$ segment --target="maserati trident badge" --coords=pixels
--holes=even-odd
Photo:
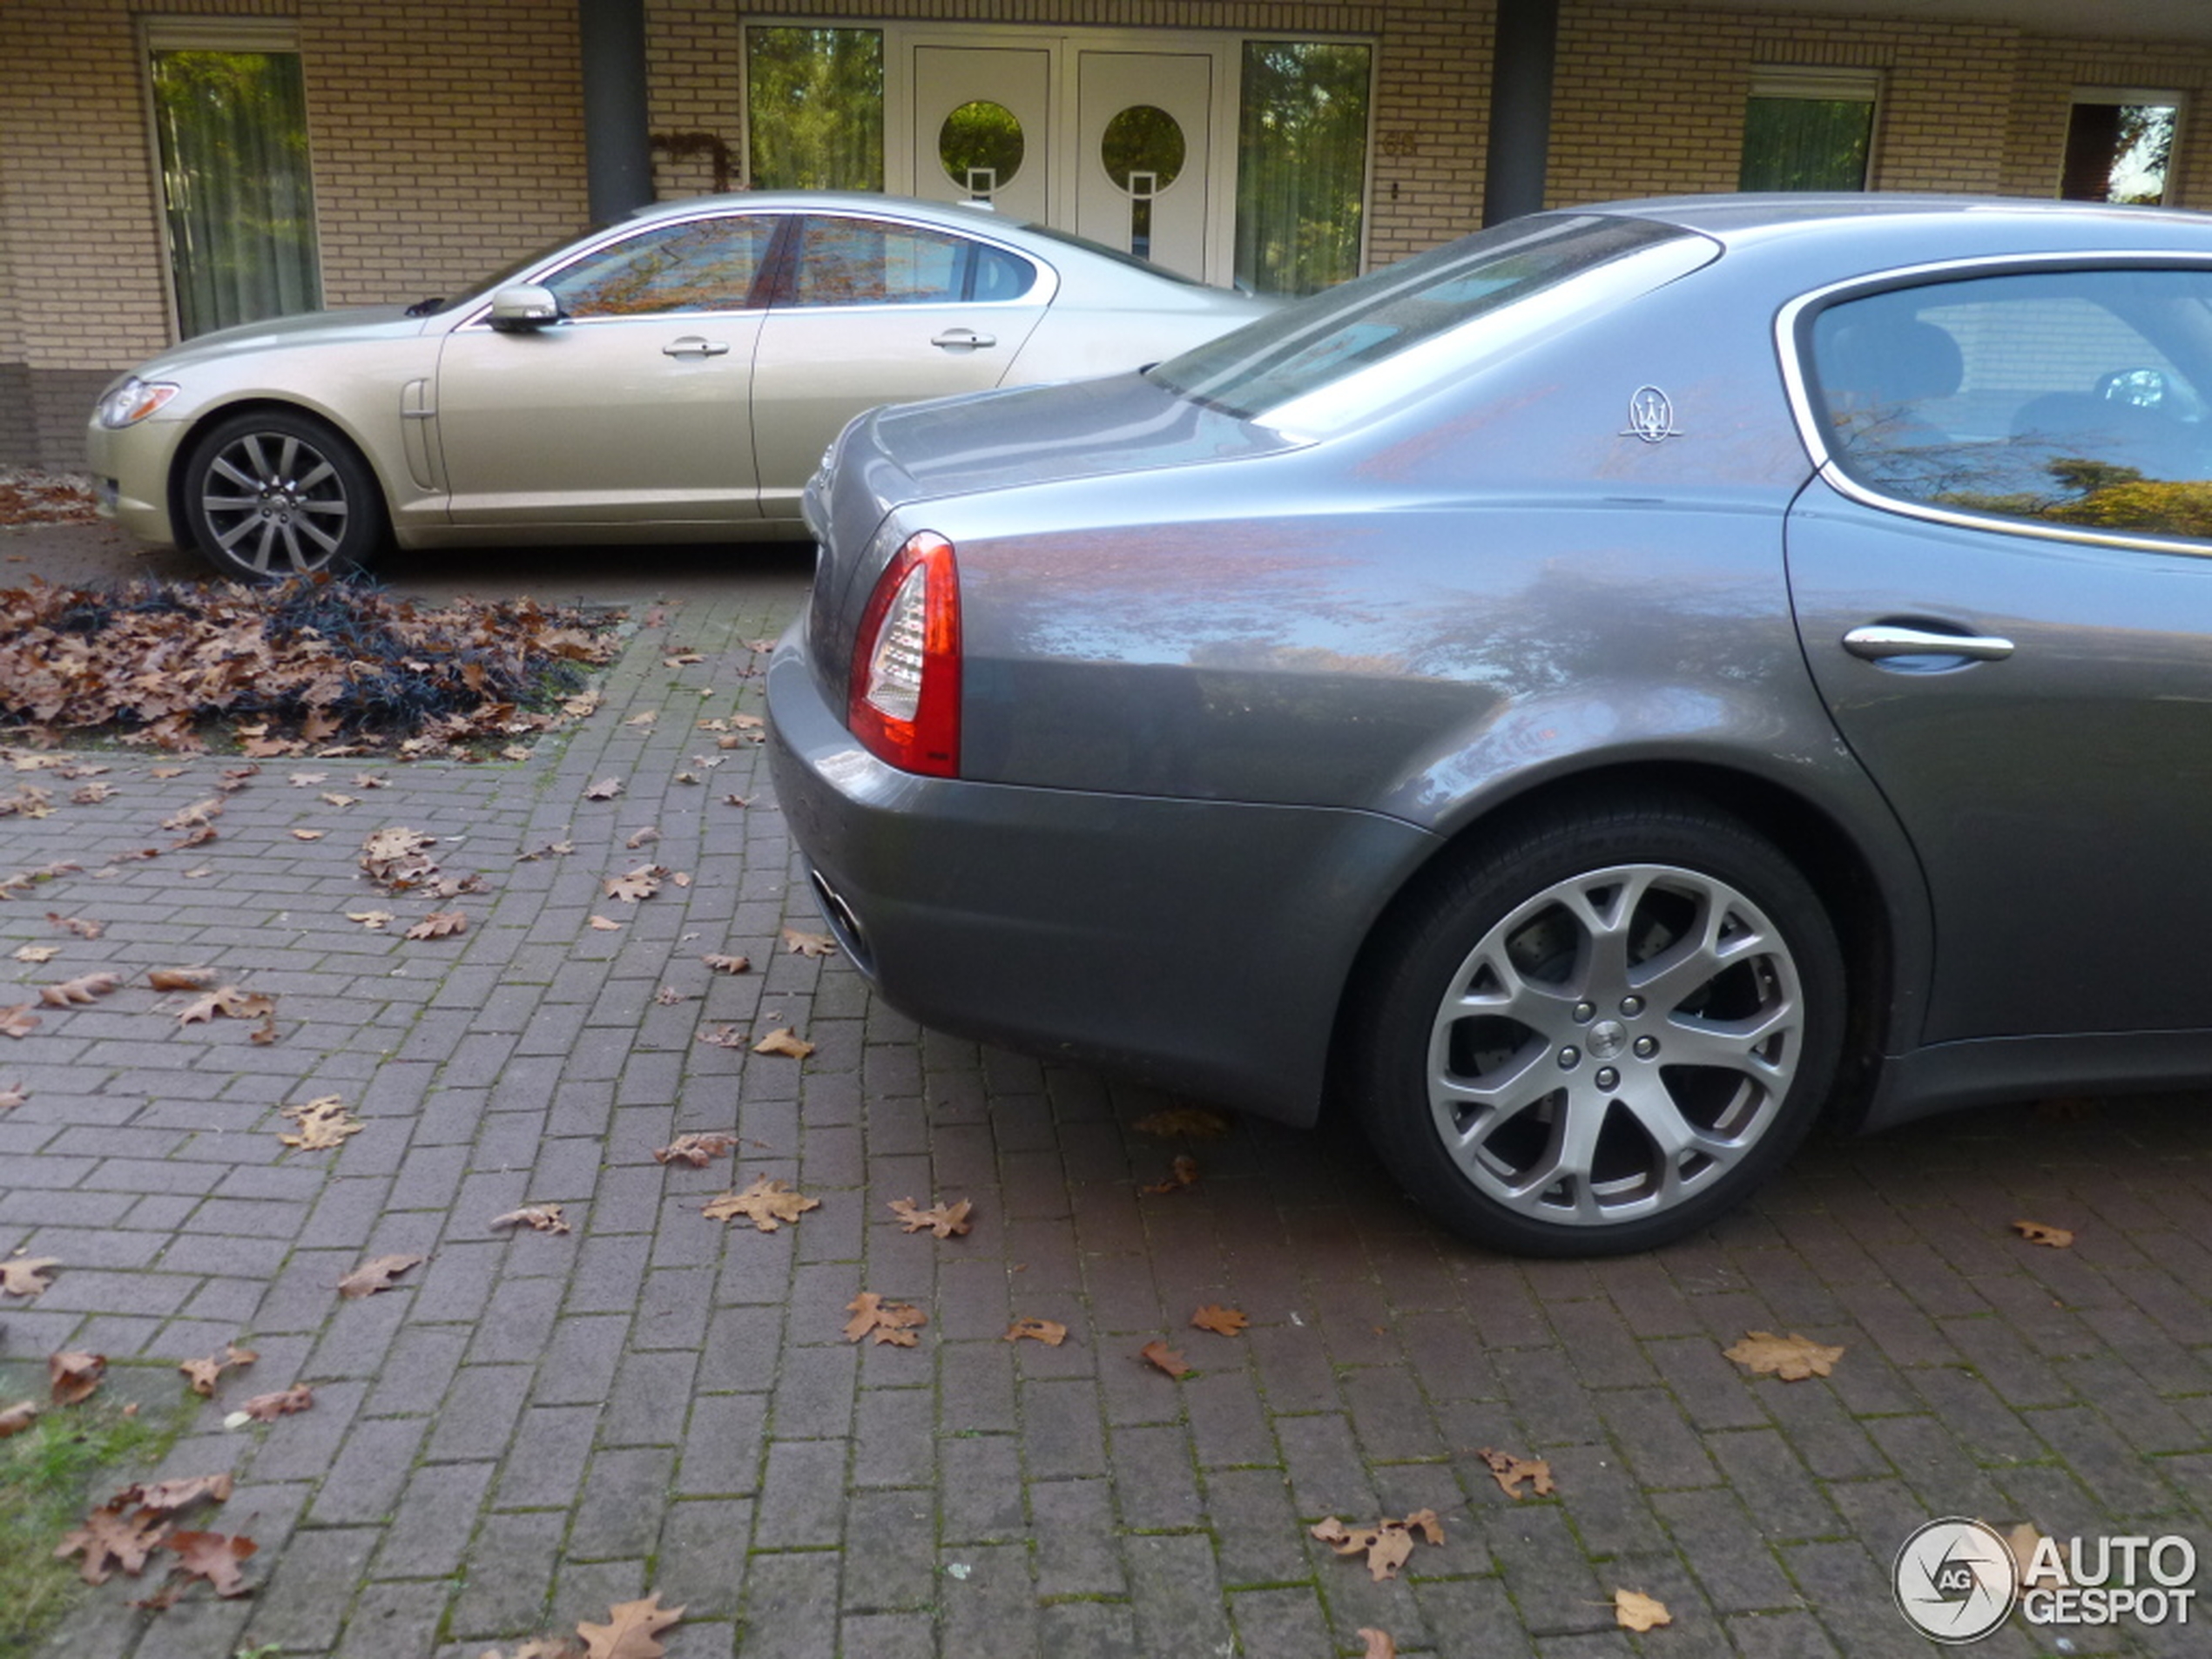
[[[1669,396],[1659,388],[1647,384],[1637,388],[1629,401],[1629,425],[1619,435],[1635,437],[1654,446],[1670,437],[1682,435],[1674,424],[1674,408]]]

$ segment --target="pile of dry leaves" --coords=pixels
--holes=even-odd
[[[80,475],[46,473],[30,469],[17,469],[0,474],[0,526],[95,522],[97,516],[88,481]]]
[[[102,592],[38,583],[0,591],[0,729],[11,726],[36,741],[59,732],[118,728],[126,739],[179,750],[199,746],[197,728],[214,721],[241,722],[263,738],[285,732],[305,744],[428,737],[445,743],[527,733],[559,723],[583,680],[579,665],[607,662],[615,649],[608,618],[524,601],[423,606],[366,583],[317,579],[260,589],[140,582]]]

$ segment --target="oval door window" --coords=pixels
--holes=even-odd
[[[1025,145],[1021,123],[1010,110],[991,100],[972,100],[952,111],[941,125],[939,141],[941,163],[948,177],[974,200],[988,200],[1015,175],[1024,157]]]
[[[1111,181],[1131,197],[1129,251],[1136,257],[1149,260],[1152,248],[1152,200],[1173,184],[1186,158],[1186,145],[1183,129],[1173,116],[1154,105],[1135,105],[1124,109],[1109,120],[1101,139],[1101,160]]]

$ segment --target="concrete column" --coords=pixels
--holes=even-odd
[[[577,0],[590,212],[594,223],[617,218],[653,200],[644,0]]]
[[[1497,0],[1483,212],[1485,226],[1543,208],[1558,23],[1558,0]]]

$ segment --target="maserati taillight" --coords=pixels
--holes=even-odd
[[[956,777],[959,765],[961,651],[957,577],[952,544],[932,532],[909,536],[880,577],[870,597],[856,637],[850,680],[847,725],[866,747],[880,759],[908,772]]]

